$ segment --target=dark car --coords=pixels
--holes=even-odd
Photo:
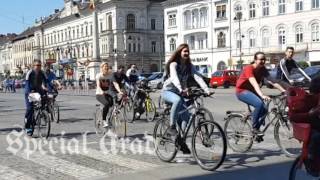
[[[240,73],[240,71],[236,70],[218,70],[212,74],[212,76],[210,80],[210,86],[214,88],[221,86],[222,86],[225,88],[229,88],[231,85],[234,86],[236,85],[236,82],[239,77]]]
[[[320,65],[316,65],[318,66],[311,66],[304,69],[304,70],[308,76],[312,79],[315,78],[315,77],[320,75]]]

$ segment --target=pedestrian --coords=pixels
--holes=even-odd
[[[12,93],[15,93],[16,92],[16,88],[15,85],[16,79],[14,78],[12,78]]]
[[[4,80],[5,92],[5,93],[8,92],[10,92],[10,81],[8,77]]]

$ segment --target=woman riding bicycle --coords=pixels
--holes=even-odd
[[[97,86],[96,89],[96,98],[103,106],[103,108],[102,119],[104,123],[104,127],[106,127],[110,126],[109,118],[107,118],[109,113],[109,108],[110,110],[113,105],[113,98],[110,93],[112,74],[112,73],[109,69],[109,67],[107,63],[102,63],[100,66],[100,72],[96,77]]]
[[[317,78],[312,79],[309,89],[310,93],[310,96],[308,96],[308,99],[304,99],[304,103],[303,108],[300,113],[293,110],[289,110],[289,116],[291,121],[298,123],[310,123],[311,127],[311,132],[309,145],[308,150],[309,153],[308,158],[305,163],[307,171],[312,175],[315,176],[319,176],[320,174],[320,118],[320,76],[316,77]]]
[[[189,46],[186,44],[181,44],[173,54],[166,65],[167,78],[164,83],[161,96],[163,97],[164,101],[168,102],[172,104],[170,114],[170,125],[169,134],[175,137],[178,133],[176,126],[176,120],[179,119],[179,113],[182,109],[185,102],[183,96],[187,95],[188,91],[188,86],[187,81],[190,76],[193,76],[198,83],[204,91],[210,95],[210,92],[208,87],[204,81],[195,69],[191,62],[189,54]],[[186,126],[189,116],[188,111],[186,111],[181,115],[183,122],[180,123],[183,130]],[[186,144],[184,149],[188,149],[187,148]],[[188,150],[185,151],[188,152]]]
[[[259,84],[266,78],[269,83],[282,92],[285,92],[285,89],[273,79],[270,76],[265,66],[265,54],[262,52],[256,52],[254,56],[254,60],[251,64],[244,67],[242,72],[236,84],[236,95],[239,100],[254,107],[254,112],[252,113],[253,125],[253,132],[257,135],[264,135],[259,129],[263,121],[262,117],[268,112],[263,101],[264,100],[270,100],[270,97],[264,95],[260,88]]]

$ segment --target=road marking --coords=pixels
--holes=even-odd
[[[75,164],[75,163],[60,159],[54,156],[40,154],[40,152],[35,152],[31,154],[30,153],[28,158],[27,153],[23,152],[20,153],[17,153],[17,155],[25,159],[54,170],[74,177],[78,179],[90,179],[96,177],[108,176],[107,175],[107,174],[103,172],[90,168]]]
[[[3,180],[13,180],[11,179],[20,180],[35,180],[35,179],[21,172],[19,172],[6,166],[0,165],[0,179]]]
[[[85,153],[81,151],[80,154],[94,159],[106,162],[111,164],[115,164],[121,166],[131,169],[136,170],[144,170],[153,169],[159,167],[159,165],[151,163],[141,161],[134,159],[124,157],[114,154],[110,153],[112,152],[103,153],[103,151],[99,151],[94,149],[88,148],[86,149],[89,150]]]

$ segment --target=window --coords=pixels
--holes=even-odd
[[[198,41],[199,45],[198,49],[201,49],[199,50],[204,49],[204,39],[200,38]]]
[[[86,24],[85,29],[85,36],[88,36],[88,26]]]
[[[172,52],[176,50],[176,40],[173,38],[171,38],[169,44],[170,48],[170,52]]]
[[[139,42],[138,45],[138,52],[141,52],[141,46]]]
[[[79,33],[79,27],[77,27],[77,37],[78,39],[80,34]]]
[[[136,45],[137,44],[133,43],[133,52],[136,52]]]
[[[320,0],[312,0],[312,8],[319,8],[320,6]]]
[[[242,9],[242,8],[240,4],[236,4],[238,5],[235,5],[234,11],[235,9],[235,15],[243,10]]]
[[[303,0],[296,0],[295,6],[295,10],[298,11],[302,11],[303,9]]]
[[[269,16],[269,2],[270,4],[269,0],[263,0],[262,3],[262,15],[265,16]]]
[[[285,33],[286,33],[284,28],[282,27],[280,27],[278,31],[278,41],[279,45],[283,45],[286,44],[286,38]]]
[[[192,28],[198,28],[198,27],[199,23],[198,25],[199,19],[199,12],[196,8],[195,10],[192,10]]]
[[[200,27],[206,27],[207,25],[207,8],[201,8],[200,11]]]
[[[109,15],[108,18],[108,30],[112,30],[112,15]]]
[[[269,45],[269,37],[270,39],[269,35],[270,37],[268,29],[264,29],[263,31],[262,29],[262,47],[268,47]]]
[[[154,41],[151,42],[151,47],[152,53],[155,53],[156,51],[156,42]]]
[[[169,14],[168,17],[169,27],[176,26],[176,14]]]
[[[311,25],[311,29],[312,39],[313,42],[319,42],[320,40],[319,25],[318,23],[315,23]]]
[[[90,35],[94,34],[93,33],[93,26],[94,25],[90,24]]]
[[[103,30],[103,24],[104,23],[100,22],[100,32],[104,31]]]
[[[217,13],[216,16],[217,19],[222,19],[226,18],[226,5],[218,5],[220,6],[216,6],[216,10],[217,8],[216,13]]]
[[[127,17],[127,29],[130,30],[134,30],[135,28],[135,16],[132,14],[128,14]]]
[[[184,21],[185,29],[191,29],[191,22],[192,24],[191,15],[191,11],[186,11],[184,14]]]
[[[256,16],[256,4],[252,3],[250,4],[249,5],[249,18],[255,18]]]
[[[131,52],[131,43],[129,43],[128,46],[128,52]]]
[[[286,11],[286,4],[285,0],[278,0],[278,7],[279,9],[278,10],[279,14],[284,14]]]
[[[226,35],[222,32],[221,31],[218,35],[217,40],[218,38],[218,48],[222,48],[226,46]]]
[[[254,31],[250,31],[249,34],[249,47],[255,47],[255,32]]]
[[[74,40],[76,36],[75,35],[75,29],[73,29],[72,32],[73,36],[72,34],[72,37]]]
[[[190,49],[193,49],[191,50],[195,49],[195,37],[194,36],[190,36],[189,42],[188,42]]]
[[[296,43],[302,43],[303,41],[303,30],[302,26],[297,26],[295,30],[296,32]]]
[[[83,26],[81,26],[81,37],[83,37]]]
[[[156,20],[155,19],[151,19],[151,30],[155,30],[156,28]]]

